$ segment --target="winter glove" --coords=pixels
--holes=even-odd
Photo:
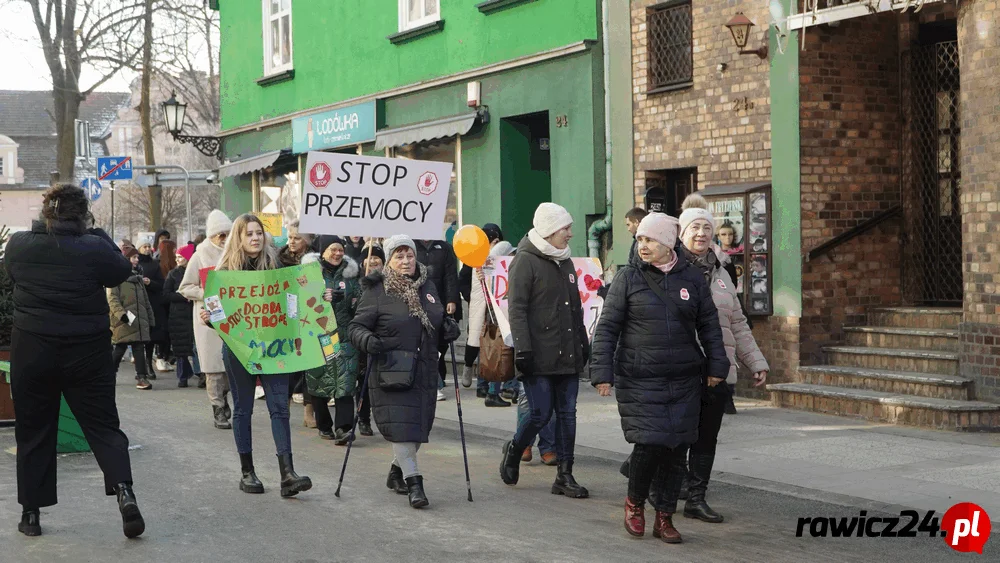
[[[458,322],[450,317],[445,317],[442,326],[442,338],[443,342],[449,344],[457,340],[460,336],[460,328]]]
[[[515,366],[518,372],[525,376],[531,376],[533,373],[533,353],[530,351],[517,351],[515,357]]]
[[[380,338],[373,336],[368,339],[366,353],[373,355],[381,354],[385,349],[384,344]]]
[[[337,289],[339,290],[333,290],[332,295],[332,303],[339,303],[344,300],[345,296],[345,290]]]

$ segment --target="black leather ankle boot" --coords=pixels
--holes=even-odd
[[[263,484],[256,475],[254,466],[252,453],[240,454],[241,468],[242,477],[239,486],[240,490],[246,493],[253,494],[262,494],[265,492]]]
[[[291,454],[278,455],[279,466],[281,477],[281,497],[291,497],[301,492],[308,491],[313,486],[310,477],[297,475],[294,469]]]
[[[27,536],[41,536],[40,517],[40,511],[37,509],[24,509],[22,515],[21,521],[18,525],[18,531]]]
[[[141,535],[144,531],[145,527],[144,520],[138,508],[137,501],[131,486],[126,483],[120,483],[115,486],[119,507],[123,521],[123,533],[128,538],[135,538]]]
[[[417,475],[404,479],[408,490],[409,503],[411,507],[419,509],[428,506],[429,502],[425,494],[423,487],[423,479],[421,475]]]
[[[572,474],[573,461],[560,461],[557,470],[557,476],[551,490],[552,494],[564,495],[571,498],[589,498],[589,492],[586,488],[578,484]]]

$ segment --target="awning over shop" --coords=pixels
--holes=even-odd
[[[272,166],[278,159],[282,152],[280,149],[252,157],[225,164],[219,167],[219,179],[245,174]]]
[[[478,119],[488,120],[486,112],[475,112],[422,122],[400,127],[378,131],[376,134],[375,149],[380,150],[390,147],[400,147],[405,145],[466,134],[470,131]]]

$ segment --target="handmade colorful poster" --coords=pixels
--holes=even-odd
[[[276,374],[296,372],[324,365],[332,344],[339,349],[339,342],[331,342],[328,333],[336,334],[337,324],[330,304],[322,299],[325,284],[319,262],[306,265],[266,271],[212,271],[207,274],[205,301],[213,318],[224,319],[219,322],[212,321],[214,328],[236,357],[253,374]]]
[[[600,262],[596,257],[572,258],[576,272],[574,280],[578,287],[583,310],[584,321],[588,334],[588,338],[592,340],[596,325],[603,309],[604,301],[602,297],[598,295],[598,291],[604,284],[602,279],[603,269]],[[503,322],[498,322],[506,340],[509,332],[509,328],[505,331],[508,302],[507,294],[508,290],[508,276],[509,266],[514,257],[503,257],[495,260],[491,277],[488,270],[484,268],[491,301],[505,318]]]

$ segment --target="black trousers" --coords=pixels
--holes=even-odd
[[[688,447],[684,445],[673,448],[662,446],[635,444],[629,467],[628,495],[634,503],[641,503],[650,498],[650,491],[654,493],[652,498],[654,507],[658,512],[675,513],[685,471],[685,463]]]
[[[370,373],[367,368],[368,368],[369,355],[361,353],[359,357],[359,374],[362,379],[358,381],[357,388],[355,392],[355,400],[360,402],[359,421],[363,422],[369,425],[371,424],[371,408],[369,395],[367,390],[371,383],[367,381],[370,377]]]
[[[58,337],[33,334],[15,328],[12,332],[11,357],[11,386],[15,411],[15,435],[17,447],[17,463],[18,502],[25,508],[40,508],[55,505],[57,501],[56,448],[61,395],[65,397],[85,436],[104,475],[106,494],[113,495],[117,483],[133,484],[127,437],[121,430],[115,398],[115,370],[112,364],[111,332],[88,337]]]
[[[135,365],[136,379],[144,378],[149,374],[148,370],[153,369],[148,363],[142,360],[152,353],[153,345],[149,343],[120,343],[115,345],[112,359],[114,372],[116,373],[124,356],[127,349],[131,347]]]
[[[704,455],[715,456],[717,444],[726,405],[731,398],[728,388],[725,384],[720,384],[706,393],[705,398],[702,402],[699,421],[699,438],[690,448],[691,455]]]
[[[311,402],[314,412],[318,430],[329,432],[335,428],[349,431],[353,427],[354,415],[354,397],[351,396],[335,399],[335,412],[332,417],[328,406],[329,398],[324,397],[310,396]]]
[[[439,354],[438,370],[441,379],[443,383],[447,384],[447,380],[446,355],[449,349],[449,345],[446,343],[441,343],[438,348]]]

